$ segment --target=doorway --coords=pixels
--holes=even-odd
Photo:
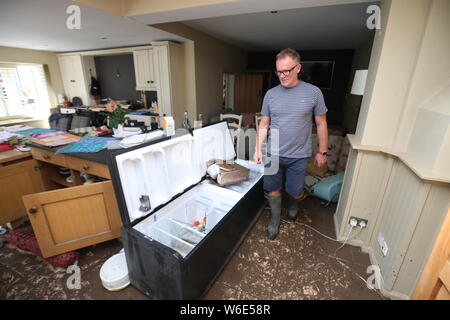
[[[263,87],[264,83],[264,74],[235,74],[234,91],[234,110],[240,113],[259,113],[261,110],[262,100],[264,89]]]

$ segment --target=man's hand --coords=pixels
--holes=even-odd
[[[256,164],[261,164],[262,162],[262,152],[260,151],[255,151],[254,156],[254,160]]]
[[[315,165],[318,167],[323,167],[327,162],[327,156],[323,155],[319,153],[317,153],[315,157]]]

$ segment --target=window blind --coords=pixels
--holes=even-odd
[[[47,83],[43,65],[27,64],[0,63],[0,87],[1,91],[0,100],[0,118],[4,118],[26,116],[36,116],[43,112],[47,112],[50,107],[50,103],[48,94]]]

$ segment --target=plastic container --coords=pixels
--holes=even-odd
[[[100,277],[103,285],[107,290],[112,291],[118,291],[123,289],[127,287],[130,283],[128,275],[128,270],[126,262],[125,253],[121,252],[109,258],[102,266],[100,270]]]
[[[171,117],[164,117],[163,120],[163,125],[164,135],[167,136],[171,136],[175,134],[175,128],[174,119]]]

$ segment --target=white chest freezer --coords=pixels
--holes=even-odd
[[[235,152],[227,125],[224,121],[202,128],[196,129],[190,134],[160,140],[129,149],[112,152],[109,162],[113,183],[123,222],[121,232],[131,284],[154,299],[197,299],[203,296],[231,257],[255,222],[264,205],[263,188],[262,184],[263,166],[237,159],[236,162],[250,169],[249,180],[222,188],[213,184],[206,177],[206,163],[212,159],[235,159]]]

